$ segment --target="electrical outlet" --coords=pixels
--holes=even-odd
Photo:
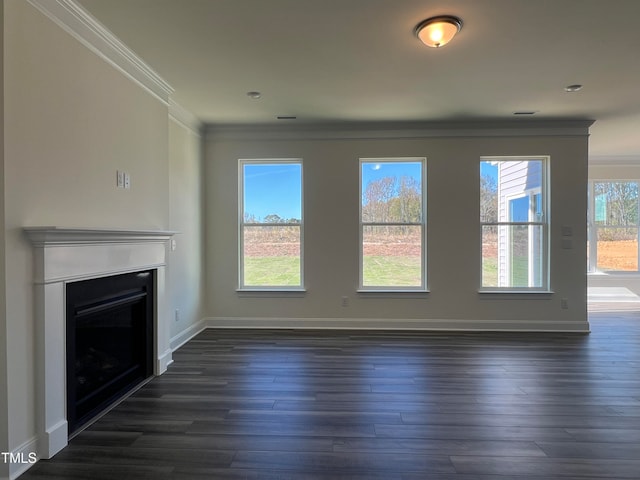
[[[569,307],[568,303],[568,299],[566,298],[562,298],[561,301],[561,308],[564,309],[568,309]]]
[[[342,307],[348,307],[349,305],[349,297],[347,296],[342,296],[341,299],[341,303]]]
[[[180,320],[180,313],[179,309],[175,309],[175,322],[179,322]]]

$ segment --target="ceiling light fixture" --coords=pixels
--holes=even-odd
[[[444,15],[429,18],[423,21],[416,26],[415,31],[416,36],[426,45],[430,47],[437,48],[445,45],[450,42],[457,33],[461,30],[463,23],[461,19],[454,16]]]
[[[261,98],[261,93],[257,91],[249,91],[248,93],[247,91],[247,96],[248,96],[253,99],[257,99]]]
[[[577,92],[581,90],[583,87],[583,85],[579,84],[572,84],[574,85],[569,85],[565,87],[565,91],[569,93]]]

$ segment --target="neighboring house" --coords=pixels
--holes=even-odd
[[[541,287],[544,283],[543,279],[546,269],[544,265],[545,233],[543,211],[543,160],[538,160],[497,161],[498,175],[498,221],[508,223],[509,226],[498,228],[498,287]]]

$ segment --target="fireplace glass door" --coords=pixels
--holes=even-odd
[[[67,416],[70,434],[76,431],[145,380],[152,374],[153,306],[154,271],[146,271],[70,283],[67,286]]]

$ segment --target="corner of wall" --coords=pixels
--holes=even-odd
[[[202,315],[204,308],[204,233],[203,197],[204,185],[202,180],[203,162],[203,153],[200,122],[192,114],[174,102],[170,102],[168,147],[169,155],[170,202],[169,222],[172,229],[178,232],[174,238],[168,258],[168,278],[170,309],[174,317],[170,320],[172,337],[171,344],[172,351],[203,329]]]

